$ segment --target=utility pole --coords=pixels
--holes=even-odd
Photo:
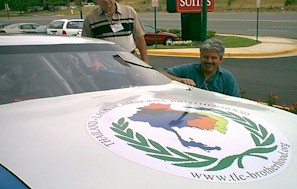
[[[157,0],[152,0],[152,6],[154,10],[154,20],[155,34],[154,38],[155,40],[155,48],[157,48],[157,20],[156,13],[156,9],[159,5],[159,1]]]
[[[201,21],[202,25],[202,30],[201,34],[202,34],[201,38],[201,42],[204,42],[206,40],[207,36],[207,0],[203,0],[202,9],[202,23]]]
[[[80,18],[83,19],[82,8],[82,0],[79,1],[80,3],[79,9],[80,13]]]
[[[258,42],[259,41],[258,38],[259,22],[259,14],[260,4],[260,0],[258,0],[256,1],[257,15],[257,19],[256,34],[256,41]]]

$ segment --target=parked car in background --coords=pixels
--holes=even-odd
[[[1,29],[0,28],[0,33],[34,33],[36,28],[41,25],[37,23],[16,23],[8,25]]]
[[[95,6],[95,4],[91,2],[92,3],[88,3],[83,6],[85,7],[90,7]]]
[[[0,189],[42,188],[51,189],[178,189],[182,188],[191,189],[294,189],[297,185],[297,134],[296,130],[297,115],[286,111],[252,101],[192,87],[169,79],[134,55],[114,43],[98,39],[80,37],[41,35],[1,35],[0,41]]]
[[[175,41],[179,41],[180,40],[178,36],[175,34],[167,32],[163,32],[157,29],[156,32],[156,38],[157,44],[161,44],[165,45],[169,42]],[[147,45],[151,45],[155,44],[155,27],[148,25],[144,25],[146,32],[147,32],[145,36],[144,37],[147,44]]]
[[[72,36],[76,36],[82,32],[83,24],[84,19],[58,19],[60,20],[55,20],[50,23],[48,28],[47,29],[47,34],[54,35],[63,35]]]
[[[10,23],[0,23],[0,28],[2,28],[6,26],[12,24]]]

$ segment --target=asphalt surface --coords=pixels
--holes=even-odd
[[[226,48],[224,59],[224,67],[230,67],[229,69],[233,68],[233,73],[241,73],[237,75],[238,81],[242,81],[241,86],[245,89],[248,94],[248,97],[252,99],[264,101],[267,97],[268,92],[274,92],[282,98],[278,100],[278,104],[284,104],[289,105],[296,101],[296,91],[291,87],[296,88],[296,77],[294,71],[296,65],[289,64],[291,65],[285,69],[280,69],[276,72],[273,68],[277,62],[278,65],[279,58],[288,58],[288,61],[297,56],[297,40],[294,39],[271,37],[259,37],[260,43],[251,47],[235,48]],[[174,57],[184,60],[186,57],[190,58],[192,57],[196,59],[200,55],[199,48],[185,48],[183,49],[149,49],[147,54],[157,57],[167,56]],[[254,63],[250,63],[251,59],[255,59],[256,63],[263,59],[267,60],[259,67],[262,69],[254,71]],[[242,61],[241,67],[234,66],[232,59],[238,59]],[[249,75],[257,73],[252,80]],[[271,78],[275,78],[279,78],[272,83],[271,82]],[[230,59],[231,65],[226,64],[229,62],[227,59]],[[261,90],[259,90],[259,83],[261,86]],[[242,36],[246,38],[251,36]],[[246,66],[243,70],[242,66]],[[248,79],[244,77],[248,75]],[[162,67],[167,67],[163,65]]]

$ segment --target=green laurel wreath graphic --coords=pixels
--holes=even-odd
[[[275,140],[275,138],[273,134],[267,132],[267,130],[260,124],[256,124],[251,120],[246,117],[242,117],[231,112],[226,112],[215,109],[203,108],[194,108],[198,110],[211,111],[213,112],[229,118],[238,123],[244,126],[250,133],[255,145],[255,148],[249,149],[244,152],[240,154],[236,154],[220,159],[195,153],[189,152],[182,152],[168,146],[164,147],[157,142],[151,139],[147,139],[137,132],[135,132],[129,127],[129,123],[124,118],[120,118],[117,123],[113,122],[111,128],[116,134],[115,136],[122,140],[126,141],[128,145],[140,150],[145,151],[147,155],[158,159],[170,162],[173,165],[181,167],[194,168],[200,168],[208,166],[212,167],[205,170],[208,171],[216,171],[224,169],[230,166],[237,160],[237,166],[240,168],[244,168],[243,162],[243,158],[246,157],[251,156],[264,159],[269,159],[263,155],[276,150],[277,146],[268,147],[273,144]]]

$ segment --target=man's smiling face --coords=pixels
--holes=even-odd
[[[202,70],[205,74],[214,74],[218,69],[222,62],[222,60],[219,54],[219,53],[214,50],[204,50],[200,56],[200,59]]]

